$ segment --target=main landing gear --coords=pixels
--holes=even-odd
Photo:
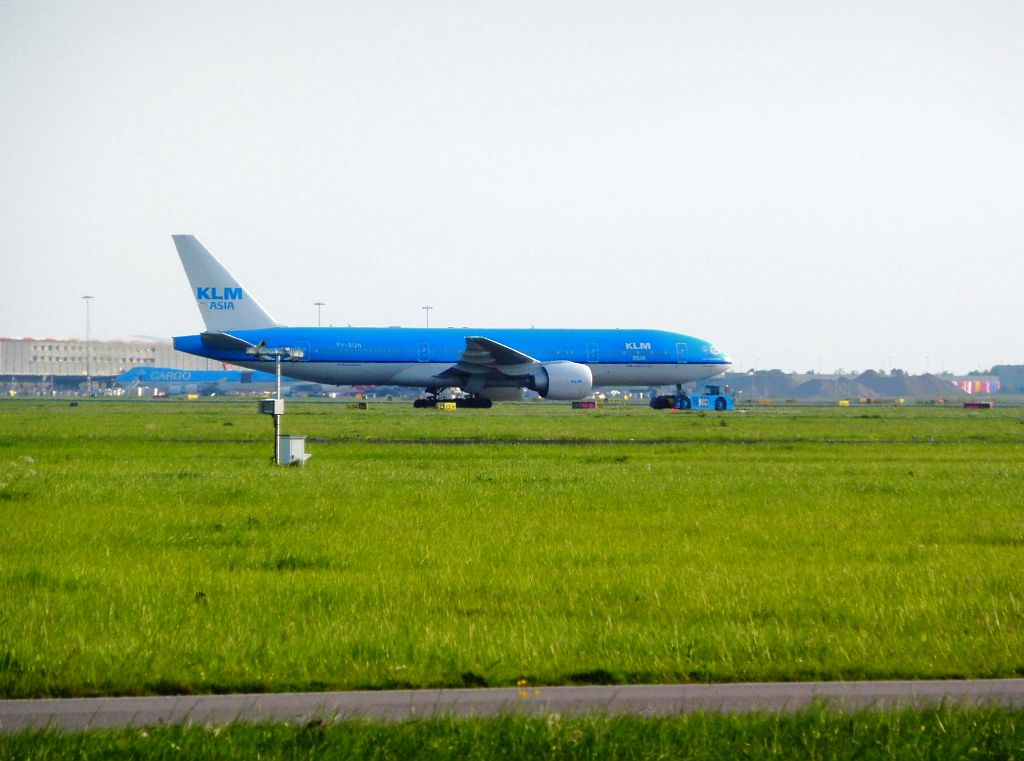
[[[488,409],[492,407],[492,402],[489,398],[471,396],[467,397],[445,400],[439,399],[436,393],[431,393],[428,397],[414,400],[414,407],[419,409],[434,408],[438,402],[453,402],[458,409]]]

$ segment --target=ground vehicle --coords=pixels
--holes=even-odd
[[[679,386],[675,395],[662,395],[653,397],[650,402],[650,406],[654,409],[676,409],[680,410],[699,409],[703,410],[712,409],[719,411],[734,410],[734,400],[732,396],[723,392],[719,385],[707,385],[703,394],[684,394]]]

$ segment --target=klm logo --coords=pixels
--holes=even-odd
[[[651,342],[625,342],[625,348],[632,351],[651,350]]]
[[[243,300],[244,296],[242,287],[235,288],[227,287],[220,289],[216,287],[197,287],[196,292],[196,297],[199,302],[208,301],[208,309],[213,310],[235,310],[234,300]]]
[[[215,287],[199,287],[197,290],[197,300],[241,300],[243,297],[243,288],[233,288],[227,287],[220,290]]]

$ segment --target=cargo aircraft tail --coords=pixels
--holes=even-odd
[[[193,292],[194,297],[208,332],[217,333],[235,330],[257,329],[280,326],[259,303],[193,235],[174,235],[173,239]]]

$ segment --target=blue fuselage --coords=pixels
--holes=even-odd
[[[460,361],[468,336],[484,336],[542,362],[569,361],[589,366],[595,385],[655,386],[700,380],[727,371],[731,361],[707,341],[680,333],[643,329],[340,328],[277,327],[254,330],[232,330],[230,335],[255,345],[265,341],[265,347],[301,349],[302,359],[282,362],[282,373],[300,379],[329,384],[380,384],[425,387],[444,385],[440,374]],[[271,370],[274,361],[256,359],[243,351],[206,345],[199,335],[176,337],[173,344],[177,350],[258,370]]]

